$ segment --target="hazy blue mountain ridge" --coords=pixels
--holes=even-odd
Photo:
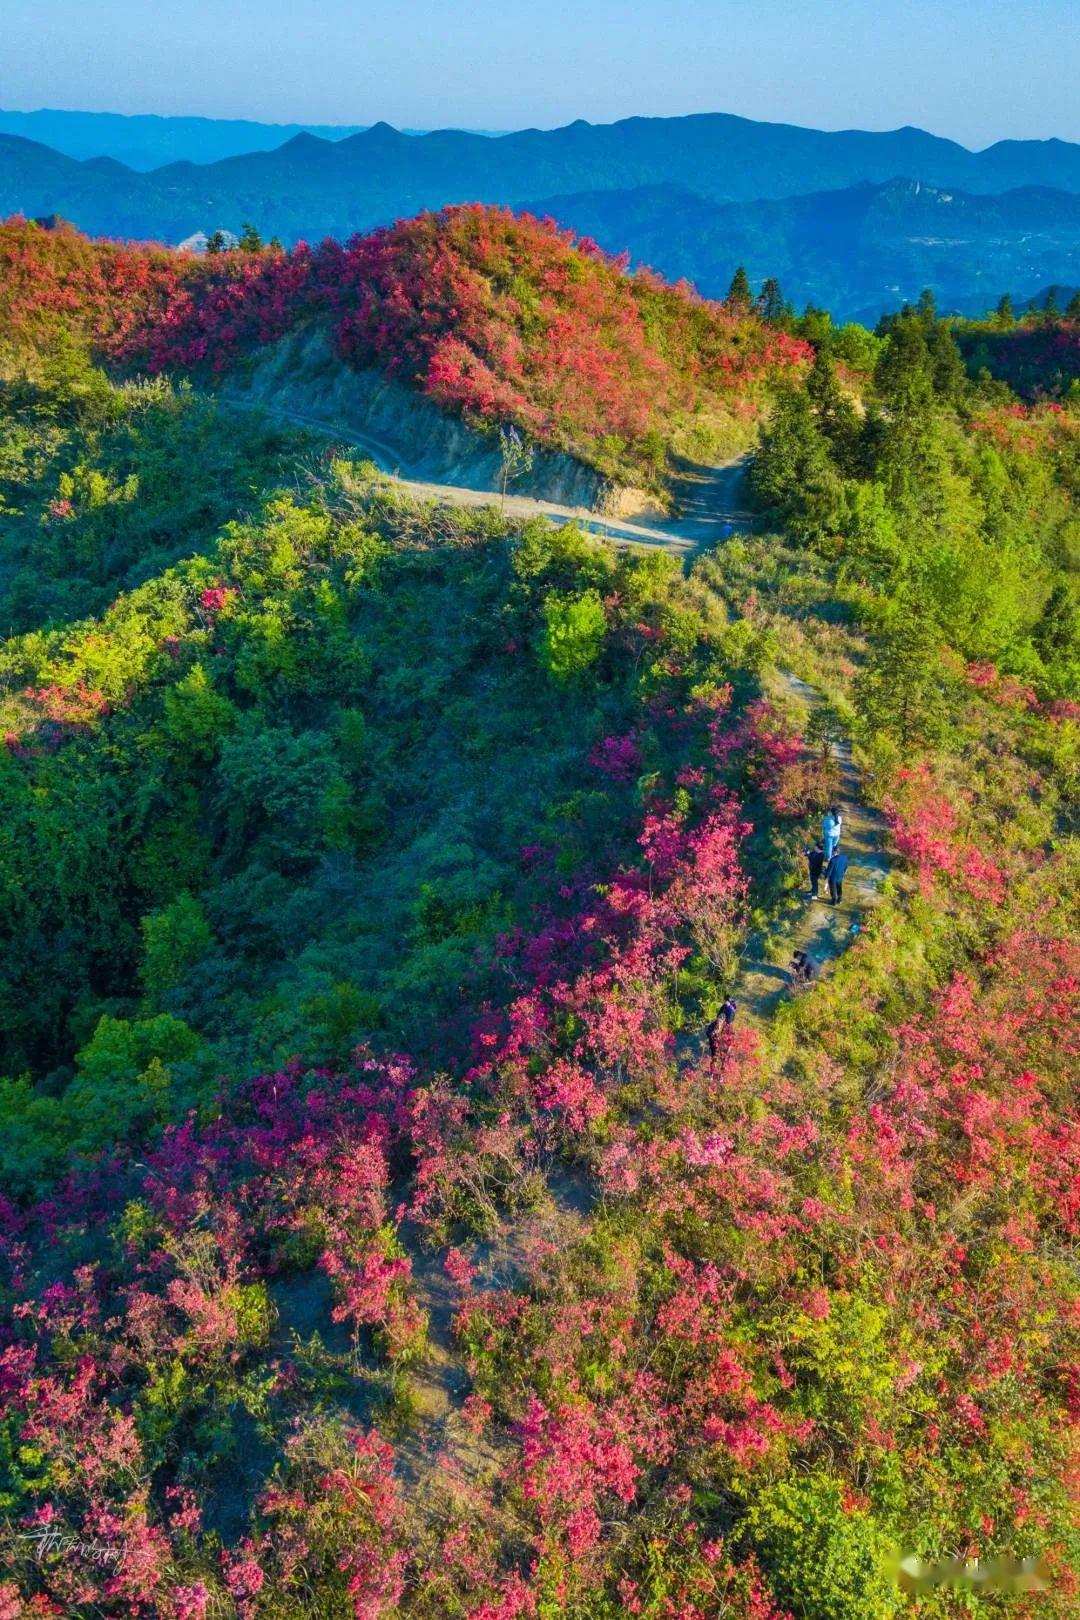
[[[206,164],[234,155],[275,148],[303,130],[332,141],[358,132],[365,125],[276,124],[244,119],[220,119],[194,116],[130,115],[50,109],[15,111],[0,109],[0,134],[12,134],[42,143],[69,157],[82,160],[100,156],[111,157],[141,172],[181,159]]]
[[[1007,288],[1046,285],[1059,276],[1058,266],[1076,264],[1080,236],[1080,195],[1037,187],[1021,188],[994,196],[977,196],[898,178],[880,185],[867,184],[795,198],[718,205],[682,187],[654,186],[623,192],[595,192],[533,200],[529,209],[590,236],[611,252],[629,251],[634,262],[650,264],[671,278],[687,277],[707,296],[723,296],[734,264],[744,263],[753,284],[775,275],[795,303],[817,302],[846,317],[875,320],[880,312],[934,285],[941,305],[967,313],[980,313]]]

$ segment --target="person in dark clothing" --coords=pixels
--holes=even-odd
[[[819,895],[819,883],[824,863],[824,850],[822,842],[818,841],[805,849],[805,853],[808,865],[811,897],[817,899]]]
[[[833,854],[825,873],[831,903],[835,905],[841,903],[843,896],[843,879],[848,866],[848,856],[838,850]]]
[[[737,1004],[729,995],[723,1003],[717,1016],[708,1026],[707,1035],[710,1057],[714,1065],[725,1055],[737,1011]]]
[[[797,990],[805,988],[817,981],[820,975],[820,965],[814,957],[804,950],[798,948],[793,954],[790,970],[792,981],[792,987]]]

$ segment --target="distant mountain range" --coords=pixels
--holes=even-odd
[[[274,149],[300,133],[311,133],[333,142],[367,128],[363,125],[270,124],[257,121],[186,116],[137,115],[45,109],[23,112],[0,109],[0,134],[16,135],[47,145],[63,155],[81,160],[107,156],[143,172],[178,160],[209,164],[231,156]]]
[[[1031,307],[1038,309],[1044,308],[1049,295],[1052,291],[1055,296],[1055,301],[1059,309],[1064,309],[1076,296],[1080,295],[1080,287],[1066,283],[1054,282],[1039,289],[1033,294],[1027,294],[1013,297],[1014,308],[1020,313]]]
[[[71,158],[111,157],[136,170],[145,171],[181,160],[205,165],[233,156],[276,149],[298,134],[308,133],[333,142],[370,128],[365,124],[336,125],[307,123],[270,123],[241,119],[221,119],[193,116],[130,115],[50,109],[15,111],[0,109],[0,134],[13,134],[42,143]]]
[[[1004,141],[978,153],[911,127],[884,133],[818,131],[710,114],[677,119],[645,119],[491,136],[453,130],[411,136],[383,124],[330,140],[302,131],[272,150],[252,150],[211,163],[175,162],[144,173],[105,155],[81,161],[19,135],[0,135],[0,213],[61,214],[91,233],[181,241],[197,232],[251,223],[286,242],[342,235],[446,203],[473,201],[535,207],[670,275],[688,275],[709,295],[723,291],[737,262],[746,262],[753,280],[776,274],[797,304],[812,298],[844,316],[871,317],[930,284],[942,303],[977,309],[1006,288],[1078,280],[1080,146],[1058,141]]]

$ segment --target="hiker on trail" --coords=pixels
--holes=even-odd
[[[711,1062],[715,1065],[726,1053],[730,1042],[737,1009],[737,1004],[729,995],[722,1004],[718,1014],[708,1027],[707,1036]]]
[[[814,957],[804,950],[798,948],[793,954],[790,970],[793,988],[798,989],[805,988],[817,981],[820,976],[820,965]]]
[[[843,879],[849,863],[847,855],[838,850],[833,855],[826,869],[825,874],[830,900],[833,905],[839,904],[843,897]]]
[[[840,841],[842,826],[842,814],[839,805],[831,805],[823,817],[822,827],[825,865],[830,861]]]
[[[819,840],[804,850],[808,865],[811,897],[815,899],[819,898],[819,883],[825,860],[823,844]]]

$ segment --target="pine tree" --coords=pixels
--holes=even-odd
[[[887,341],[875,368],[875,387],[892,414],[923,411],[932,401],[931,366],[926,334],[922,323],[909,309],[893,318],[887,332]]]
[[[945,322],[937,322],[928,334],[927,343],[934,391],[939,398],[949,403],[954,403],[961,397],[966,381],[966,372],[963,359],[950,327]]]
[[[1009,294],[1005,292],[1000,299],[995,312],[998,324],[1003,327],[1012,327],[1017,323],[1012,299]]]
[[[820,432],[824,435],[836,465],[845,476],[853,476],[859,471],[861,427],[860,418],[853,404],[840,387],[833,364],[824,350],[818,348],[806,382],[806,392],[814,411]]]
[[[1033,639],[1045,663],[1050,664],[1075,652],[1080,642],[1080,617],[1067,584],[1060,580],[1052,589],[1033,631]]]
[[[940,413],[934,382],[934,367],[923,322],[910,310],[895,319],[875,371],[875,385],[884,410],[869,430],[876,453],[877,472],[885,487],[890,502],[911,521],[924,521],[940,508],[948,460],[937,421]]]
[[[780,285],[776,278],[770,277],[763,284],[758,303],[762,318],[770,325],[780,325],[788,317],[788,310],[784,300]]]
[[[264,248],[263,240],[260,234],[252,224],[245,222],[242,227],[238,245],[241,251],[254,254],[259,252]]]
[[[1073,293],[1065,312],[1066,318],[1072,321],[1080,321],[1080,288]]]
[[[733,276],[727,295],[727,301],[734,305],[740,305],[748,310],[753,301],[752,289],[744,266],[740,265]]]
[[[215,230],[207,240],[206,253],[212,256],[217,256],[226,250],[226,243],[224,233],[220,230]]]
[[[925,603],[902,598],[895,606],[891,622],[883,635],[872,645],[864,671],[855,684],[856,710],[868,731],[893,735],[904,749],[931,744],[940,738],[947,720],[948,704],[941,676],[941,635],[927,612]]]
[[[796,388],[781,392],[752,469],[752,484],[761,502],[785,519],[794,537],[810,541],[830,531],[841,502],[841,486],[806,393]]]
[[[812,344],[817,348],[828,347],[834,334],[831,317],[828,312],[808,302],[803,313],[798,319],[795,326],[796,334]]]

